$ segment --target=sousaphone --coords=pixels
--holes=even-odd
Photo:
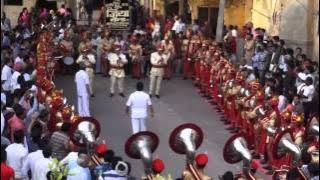
[[[169,144],[172,150],[178,154],[186,154],[186,160],[187,164],[186,164],[188,169],[196,180],[201,180],[201,177],[194,166],[194,163],[196,151],[201,145],[203,141],[204,134],[201,128],[194,124],[183,124],[174,129],[171,134],[169,140]]]
[[[301,154],[302,154],[300,147],[294,143],[293,139],[293,131],[292,129],[288,129],[284,131],[283,131],[276,135],[274,142],[274,143],[271,150],[272,150],[273,157],[276,159],[280,159],[281,158],[288,153],[290,153],[293,157],[293,165],[296,166],[298,165],[301,158]]]
[[[91,117],[82,117],[80,118],[72,124],[72,127],[70,133],[70,137],[73,143],[77,145],[78,146],[87,146],[90,150],[90,147],[93,147],[97,138],[99,137],[100,133],[100,126],[99,122],[95,119]]]
[[[201,145],[203,141],[204,136],[203,132],[201,128],[194,124],[183,124],[174,129],[170,135],[169,144],[172,150],[178,154],[186,154],[187,158],[187,163],[193,163],[195,156],[196,151]]]
[[[248,148],[246,135],[243,133],[238,133],[229,138],[226,143],[223,150],[223,155],[224,159],[227,163],[234,164],[243,161],[243,174],[246,178],[250,180],[254,180],[256,179],[251,173],[250,168],[252,160],[252,156],[249,149]]]
[[[306,129],[307,130],[306,133],[306,138],[309,139],[313,138],[314,137],[318,139],[319,139],[319,120],[315,117],[313,117],[308,123]]]
[[[146,176],[151,180],[150,177],[151,177],[153,173],[152,168],[152,163],[153,157],[152,159],[152,154],[157,148],[159,144],[159,140],[158,136],[154,133],[149,131],[143,131],[145,132],[140,132],[133,135],[126,141],[125,146],[125,151],[127,155],[131,158],[136,159],[141,159],[143,163]]]

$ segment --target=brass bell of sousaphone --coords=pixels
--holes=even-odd
[[[127,155],[131,158],[136,159],[141,159],[143,163],[145,171],[145,173],[147,177],[151,175],[152,175],[152,160],[153,162],[152,154],[157,148],[159,144],[159,140],[158,136],[154,133],[149,131],[143,131],[145,132],[140,132],[133,135],[126,141],[125,146],[125,151]]]
[[[276,159],[278,159],[282,158],[285,154],[290,153],[293,157],[293,165],[296,166],[298,165],[301,158],[301,154],[302,154],[300,147],[294,143],[293,139],[293,131],[292,129],[288,129],[284,131],[283,131],[276,135],[274,142],[274,143],[271,150],[272,150],[273,157]]]
[[[196,151],[200,146],[202,144],[204,135],[202,129],[196,125],[194,124],[183,124],[174,129],[171,134],[169,140],[169,144],[172,150],[177,153],[180,154],[186,154],[187,158],[187,163],[193,164],[192,163],[194,162]]]
[[[82,117],[80,118],[72,124],[72,129],[71,127],[70,135],[72,142],[78,146],[86,146],[88,147],[94,144],[97,138],[99,137],[100,133],[100,126],[99,122],[95,119],[91,117]]]
[[[246,135],[242,133],[238,133],[229,138],[224,147],[223,152],[223,156],[225,161],[231,164],[240,163],[238,162],[243,161],[243,168],[248,170],[250,169],[250,165],[252,160],[252,156],[249,149],[248,148],[247,144]]]

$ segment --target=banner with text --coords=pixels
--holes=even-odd
[[[106,11],[106,21],[107,25],[110,29],[117,30],[125,30],[129,29],[130,23],[130,7],[128,1],[129,0],[106,0],[106,5],[105,3]]]

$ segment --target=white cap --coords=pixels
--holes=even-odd
[[[129,172],[129,168],[127,164],[128,163],[122,162],[124,161],[119,161],[116,166],[115,169],[116,172],[121,176],[127,176]],[[120,169],[121,165],[124,169]]]
[[[35,85],[31,85],[33,86],[29,89],[32,91],[37,92],[37,87]]]
[[[303,82],[304,81],[308,78],[307,77],[305,73],[298,73],[299,80],[300,78]]]

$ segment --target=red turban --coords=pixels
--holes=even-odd
[[[197,154],[196,161],[197,166],[202,167],[206,166],[208,162],[208,156],[205,154],[199,154],[198,156]]]
[[[164,169],[165,167],[164,163],[161,159],[157,159],[153,161],[152,166],[153,170],[156,174],[160,174]]]
[[[96,154],[101,155],[102,155],[107,151],[107,147],[106,144],[100,144],[96,147],[95,151],[96,149]]]

